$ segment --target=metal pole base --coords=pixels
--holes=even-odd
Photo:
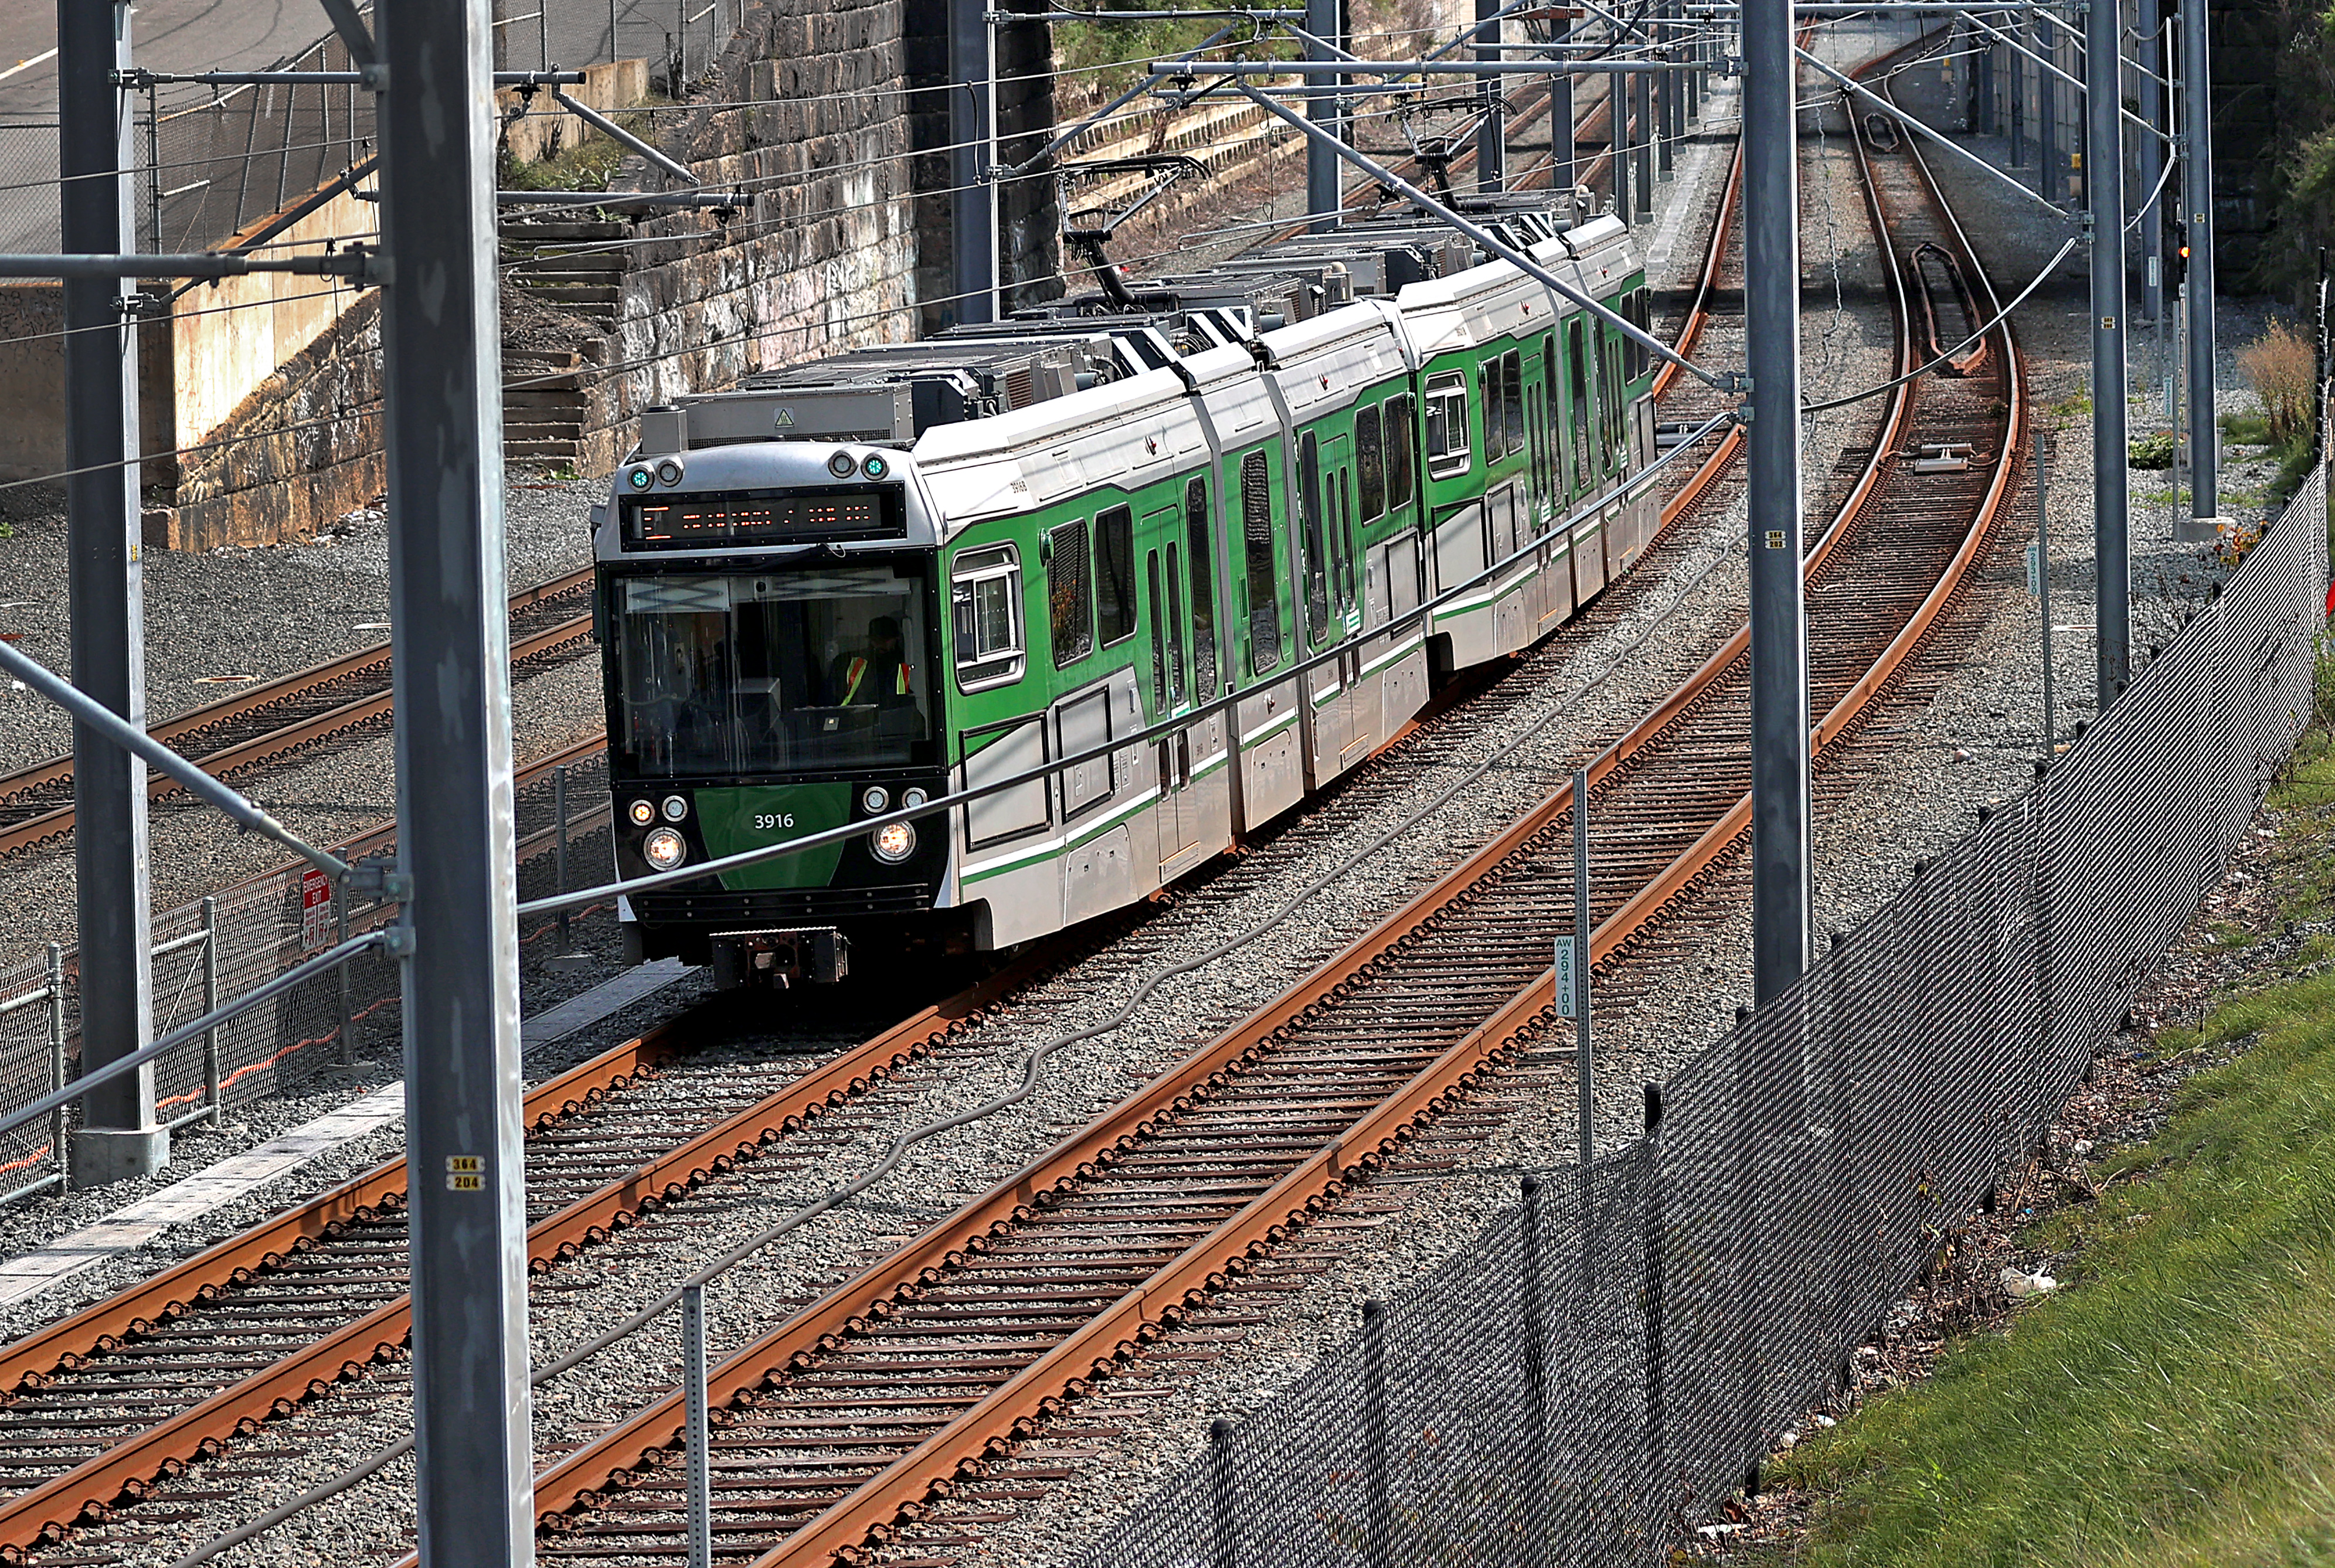
[[[148,1129],[80,1128],[73,1135],[71,1155],[73,1186],[80,1188],[154,1175],[170,1162],[170,1133],[165,1127]]]
[[[2177,543],[2202,543],[2214,541],[2220,537],[2225,519],[2219,518],[2196,518],[2182,515],[2175,518],[2171,537]]]

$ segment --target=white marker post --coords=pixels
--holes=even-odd
[[[1573,933],[1557,937],[1555,953],[1555,1004],[1558,1015],[1575,1021],[1580,1161],[1584,1180],[1594,1161],[1591,1020],[1591,937],[1593,930],[1589,897],[1588,778],[1585,769],[1576,769],[1573,779],[1574,914]]]

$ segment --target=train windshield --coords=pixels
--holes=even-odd
[[[768,775],[937,763],[937,713],[925,563],[918,561],[745,573],[625,575],[615,580],[614,611],[620,766],[634,778]]]

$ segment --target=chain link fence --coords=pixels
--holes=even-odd
[[[217,247],[372,156],[376,143],[373,94],[356,84],[205,85],[167,82],[134,89],[131,94],[140,193],[136,216],[141,249],[186,253]],[[502,70],[575,69],[619,59],[644,58],[656,94],[673,100],[710,70],[742,21],[749,0],[495,0],[495,64]],[[58,130],[53,111],[0,115],[0,248],[39,254],[58,248]],[[186,54],[181,40],[139,52],[141,63],[157,71],[239,70],[347,72],[353,64],[338,36],[329,34],[283,58],[158,62],[160,53]]]
[[[1468,1247],[1382,1307],[1301,1381],[1242,1423],[1216,1422],[1205,1450],[1080,1558],[1081,1568],[1347,1568],[1663,1562],[1828,1384],[2007,1163],[2037,1139],[2157,959],[2187,925],[2311,713],[2327,583],[2327,479],[2319,471],[2217,596],[2049,775],[1933,863],[1801,979],[1649,1096],[1646,1137],[1594,1166],[1536,1181]]]
[[[271,1095],[314,1092],[318,1068],[346,1062],[392,1043],[400,976],[393,960],[369,953],[235,1017],[154,1063],[158,1119],[177,1126],[218,1122],[227,1108]],[[154,1035],[159,1036],[258,987],[325,948],[394,919],[397,906],[356,899],[344,905],[321,876],[294,863],[231,886],[218,894],[155,914],[151,929]],[[536,769],[516,791],[519,896],[532,899],[606,881],[614,872],[605,754],[595,754],[567,767],[564,857],[556,769]],[[78,1067],[78,974],[73,952],[55,948],[0,971],[0,1116],[30,1104],[69,1079]],[[0,1137],[0,1203],[59,1185],[65,1176],[55,1151],[73,1124],[68,1112]],[[394,837],[383,832],[334,847],[344,858],[388,854]],[[556,927],[521,933],[524,941],[549,941]]]

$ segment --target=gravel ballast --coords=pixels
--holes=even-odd
[[[1682,678],[1740,620],[1740,513],[1706,519],[1650,566],[1656,571],[1527,659],[1487,701],[1452,716],[1466,742],[1396,752],[1380,763],[1403,788],[1333,795],[1237,866],[1176,896],[1132,936],[1040,986],[930,1070],[913,1074],[819,1129],[837,1140],[818,1179],[747,1169],[553,1276],[533,1297],[534,1356],[540,1364],[875,1155],[900,1127],[982,1101],[1018,1079],[1020,1056],[1039,1038],[1109,1016],[1139,977],[1208,950],[1276,907],[1332,862],[1386,836],[1384,848],[1273,932],[1147,1003],[1129,1027],[1057,1055],[1029,1102],[923,1147],[866,1198],[818,1222],[726,1280],[712,1302],[716,1354],[848,1273],[857,1258],[923,1226],[1003,1176],[1189,1048],[1289,984],[1542,795]],[[1571,1140],[1569,1115],[1556,1104],[1531,1109],[1460,1153],[1466,1169],[1381,1184],[1403,1207],[1374,1230],[1342,1233],[1343,1255],[1274,1308],[1275,1321],[1176,1384],[1170,1396],[1114,1407],[1125,1435],[967,1559],[1032,1564],[1067,1558],[1116,1511],[1194,1450],[1209,1417],[1252,1409],[1348,1331],[1356,1304],[1446,1257],[1513,1195],[1516,1171],[1544,1166]],[[1911,860],[1960,837],[1975,807],[2021,788],[2041,742],[2034,689],[2039,627],[2024,591],[2020,538],[2000,537],[1948,644],[1955,654],[1859,738],[1821,804],[1817,892],[1820,924],[1848,924],[1901,887]],[[338,1393],[253,1441],[266,1458],[201,1468],[185,1485],[237,1493],[225,1501],[156,1498],[157,1509],[196,1511],[196,1520],[165,1523],[127,1509],[118,1527],[159,1553],[283,1498],[410,1428],[403,1391],[386,1378],[369,1394]],[[1681,967],[1612,1027],[1616,1077],[1600,1105],[1602,1138],[1635,1131],[1638,1079],[1659,1075],[1724,1029],[1747,989],[1748,922],[1731,916],[1704,928],[1705,963]],[[225,1559],[238,1563],[342,1562],[396,1554],[383,1517],[410,1520],[411,1471],[394,1466],[370,1486]],[[669,1384],[669,1331],[647,1346],[590,1361],[543,1391],[537,1440],[545,1457]],[[2051,518],[2062,605],[2089,606],[2089,586],[2067,565],[2088,554],[2088,431],[2058,431]],[[2020,324],[2041,407],[2083,388],[2089,335],[2046,295]],[[1810,304],[1806,352],[1809,366],[1846,387],[1886,376],[1886,333]],[[2085,712],[2089,644],[2063,633],[2059,646],[2063,723]],[[1451,804],[1405,828],[1405,818],[1478,761],[1531,730],[1531,738]],[[2136,550],[2135,594],[2168,616],[2189,596],[2182,555],[2167,553],[2153,595]],[[1807,473],[1820,476],[1871,427],[1846,418],[1810,430]],[[1811,153],[1810,199],[1852,200],[1836,146]],[[1870,246],[1838,243],[1844,298],[1875,284]],[[2017,231],[2018,218],[1988,211],[1985,232]],[[1661,634],[1622,654],[1659,610]]]

